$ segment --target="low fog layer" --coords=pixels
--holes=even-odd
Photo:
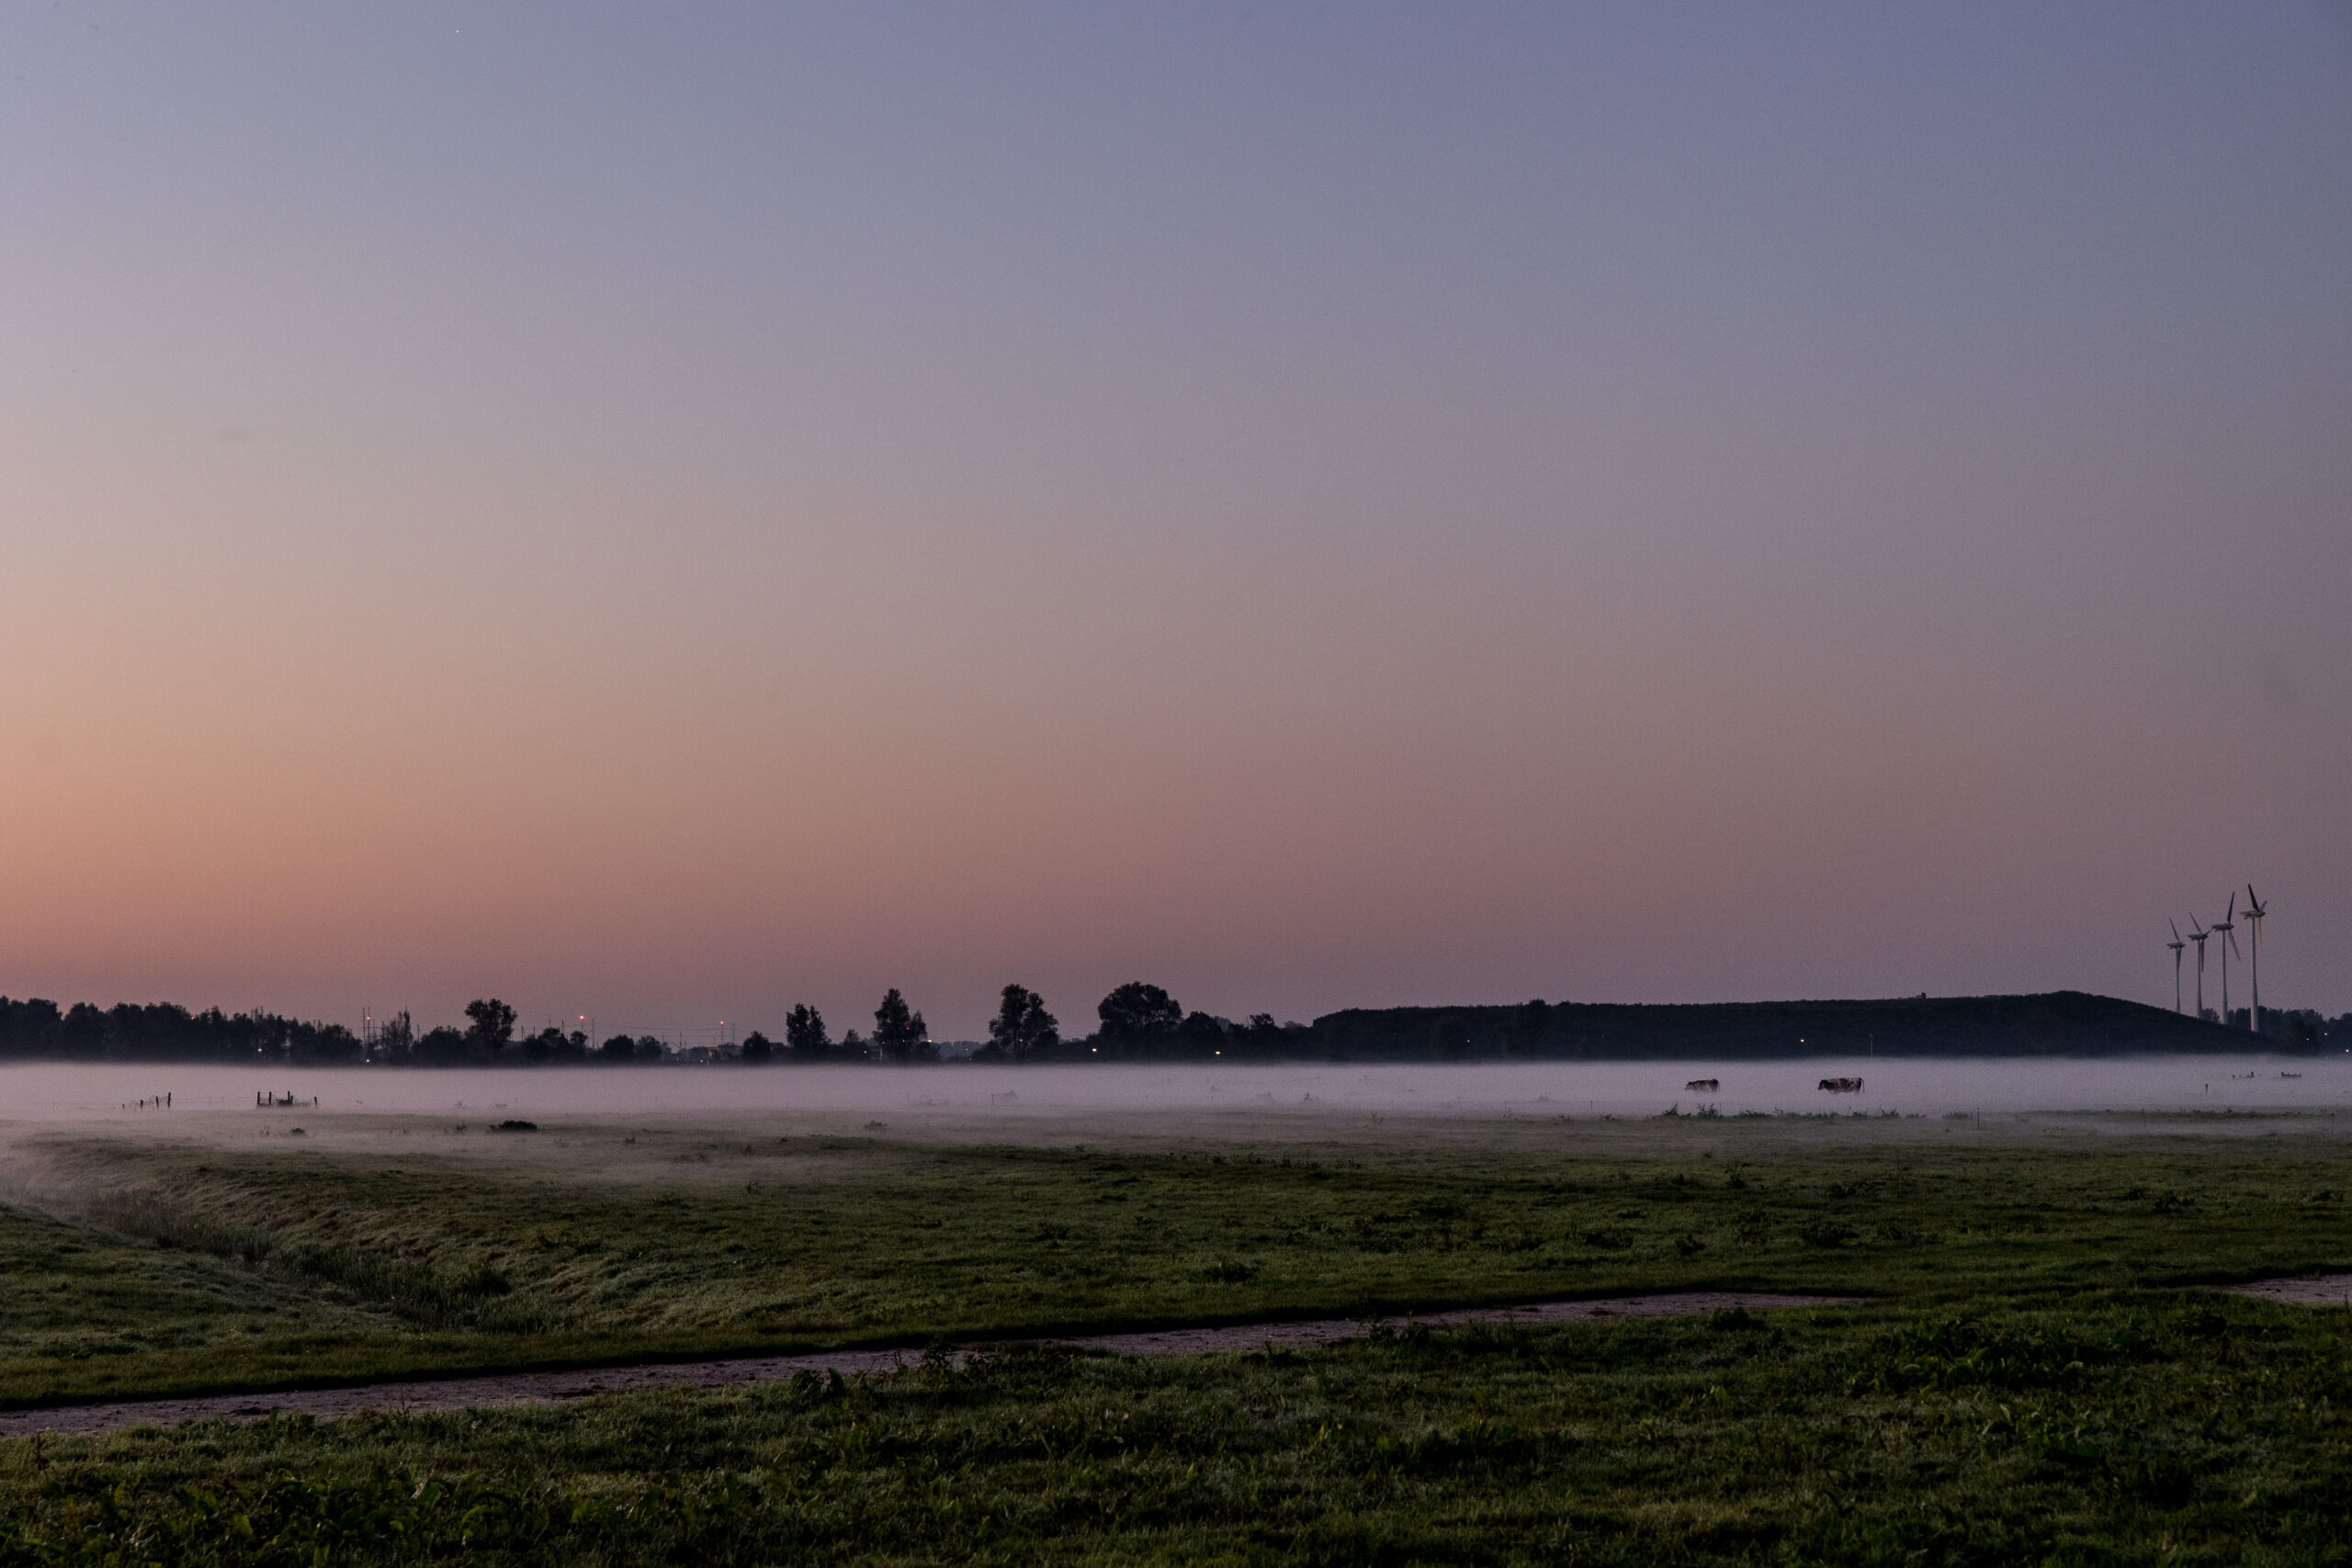
[[[261,1099],[340,1114],[407,1114],[487,1121],[534,1116],[774,1115],[861,1129],[865,1119],[1001,1124],[1008,1137],[1039,1118],[1111,1122],[1125,1117],[1242,1118],[1279,1111],[1283,1122],[1377,1117],[1474,1121],[1701,1114],[1861,1112],[1939,1117],[1959,1112],[2352,1111],[2352,1057],[2175,1057],[1973,1061],[1845,1058],[1773,1062],[1558,1063],[1411,1066],[822,1067],[667,1066],[616,1070],[297,1070],[178,1066],[28,1065],[0,1068],[0,1122],[120,1123],[261,1110]],[[1860,1079],[1859,1091],[1825,1091],[1826,1079]]]

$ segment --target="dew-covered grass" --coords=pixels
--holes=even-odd
[[[594,1399],[564,1406],[145,1429],[105,1438],[0,1443],[0,1554],[26,1562],[2340,1562],[2352,1518],[2352,1365],[2343,1315],[2223,1297],[2098,1290],[1779,1314],[1390,1335],[1310,1353],[1127,1360],[1013,1351],[956,1371],[939,1363],[884,1378]]]
[[[1729,1319],[1386,1335],[1311,1354],[1130,1361],[1007,1349],[960,1373],[940,1361],[873,1382],[608,1397],[556,1406],[0,1442],[6,1553],[23,1561],[384,1561],[464,1556],[487,1561],[2328,1562],[2351,1540],[2346,1314],[2240,1300],[2183,1287],[2352,1265],[2344,1147],[2321,1129],[2223,1135],[1679,1121],[1283,1142],[1137,1136],[1095,1145],[586,1126],[405,1146],[57,1140],[36,1150],[55,1214],[0,1212],[0,1394],[12,1404],[825,1345],[969,1343],[1053,1332],[1722,1287],[1862,1294],[1867,1304]]]

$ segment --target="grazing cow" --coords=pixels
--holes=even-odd
[[[1712,1092],[1718,1089],[1720,1080],[1711,1077],[1707,1078],[1690,1080],[1686,1085],[1686,1091],[1705,1091]]]
[[[1863,1081],[1860,1077],[1836,1077],[1820,1079],[1819,1088],[1822,1091],[1836,1093],[1854,1093],[1862,1090]]]

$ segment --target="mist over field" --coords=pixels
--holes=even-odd
[[[628,1070],[369,1070],[59,1064],[0,1068],[0,1126],[94,1127],[150,1136],[260,1137],[331,1115],[355,1126],[370,1119],[435,1117],[486,1128],[503,1117],[553,1116],[703,1123],[1025,1140],[1069,1135],[1159,1135],[1194,1127],[1222,1137],[1318,1137],[1384,1123],[1765,1114],[1923,1117],[2112,1111],[2321,1114],[2352,1111],[2352,1057],[2231,1055],[2007,1061],[1827,1057],[1784,1061],[1207,1066],[956,1066],[926,1071],[840,1066],[762,1072],[725,1066]],[[1859,1092],[1825,1093],[1822,1079],[1860,1079]],[[139,1104],[172,1093],[172,1110]],[[257,1096],[294,1105],[257,1107]]]

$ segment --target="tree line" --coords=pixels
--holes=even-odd
[[[1160,986],[1129,981],[1100,999],[1092,1032],[1068,1038],[1040,994],[1018,983],[1005,986],[975,1060],[995,1062],[1333,1060],[1634,1059],[1721,1053],[1724,1030],[1694,1036],[1688,1015],[1726,1014],[1722,1027],[1758,1032],[1795,1003],[1690,1008],[1528,1002],[1512,1007],[1345,1010],[1301,1026],[1258,1014],[1240,1023],[1182,1007]],[[466,1022],[418,1031],[405,1011],[379,1023],[365,1038],[345,1026],[258,1012],[194,1011],[168,1003],[97,1006],[0,997],[0,1060],[151,1061],[431,1067],[564,1065],[628,1066],[699,1059],[650,1035],[614,1034],[601,1041],[556,1027],[518,1034],[516,1010],[495,997],[475,1000],[463,1010]],[[836,1038],[815,1006],[797,1004],[785,1018],[780,1041],[757,1031],[719,1055],[742,1065],[925,1064],[942,1059],[922,1015],[892,987],[875,1010],[870,1033],[853,1027]],[[2310,1010],[2264,1010],[2259,1036],[2290,1052],[2352,1051],[2352,1013],[2331,1019]],[[1955,1039],[1992,1026],[1991,1009],[2034,999],[1986,998],[1920,1003]],[[1947,1039],[1906,1044],[1896,1033],[1879,1033],[1871,1049],[1935,1053],[1955,1049]],[[2114,1025],[2112,1045],[2130,1045],[2142,1025],[2126,1017]],[[2075,1002],[2139,1014],[2148,1010],[2108,998],[2075,997]],[[2243,1031],[2254,1021],[2241,1009],[2227,1022]],[[1802,1048],[1733,1054],[1802,1055]]]
[[[682,1055],[655,1036],[615,1033],[598,1043],[582,1031],[552,1026],[518,1035],[516,1009],[494,997],[468,1003],[463,1027],[448,1023],[419,1032],[407,1010],[383,1020],[365,1037],[340,1024],[300,1021],[267,1012],[196,1011],[170,1003],[60,1006],[50,999],[0,998],[0,1060],[158,1061],[393,1066],[631,1066],[679,1060]],[[1007,984],[974,1061],[1007,1062],[1204,1059],[1297,1055],[1314,1031],[1260,1013],[1242,1024],[1198,1011],[1186,1012],[1162,987],[1132,981],[1114,988],[1098,1003],[1095,1032],[1067,1040],[1041,995],[1023,985]],[[746,1065],[925,1064],[942,1059],[923,1016],[893,987],[876,1008],[870,1034],[850,1027],[836,1040],[819,1009],[802,1002],[789,1010],[777,1041],[756,1030],[721,1055]]]

